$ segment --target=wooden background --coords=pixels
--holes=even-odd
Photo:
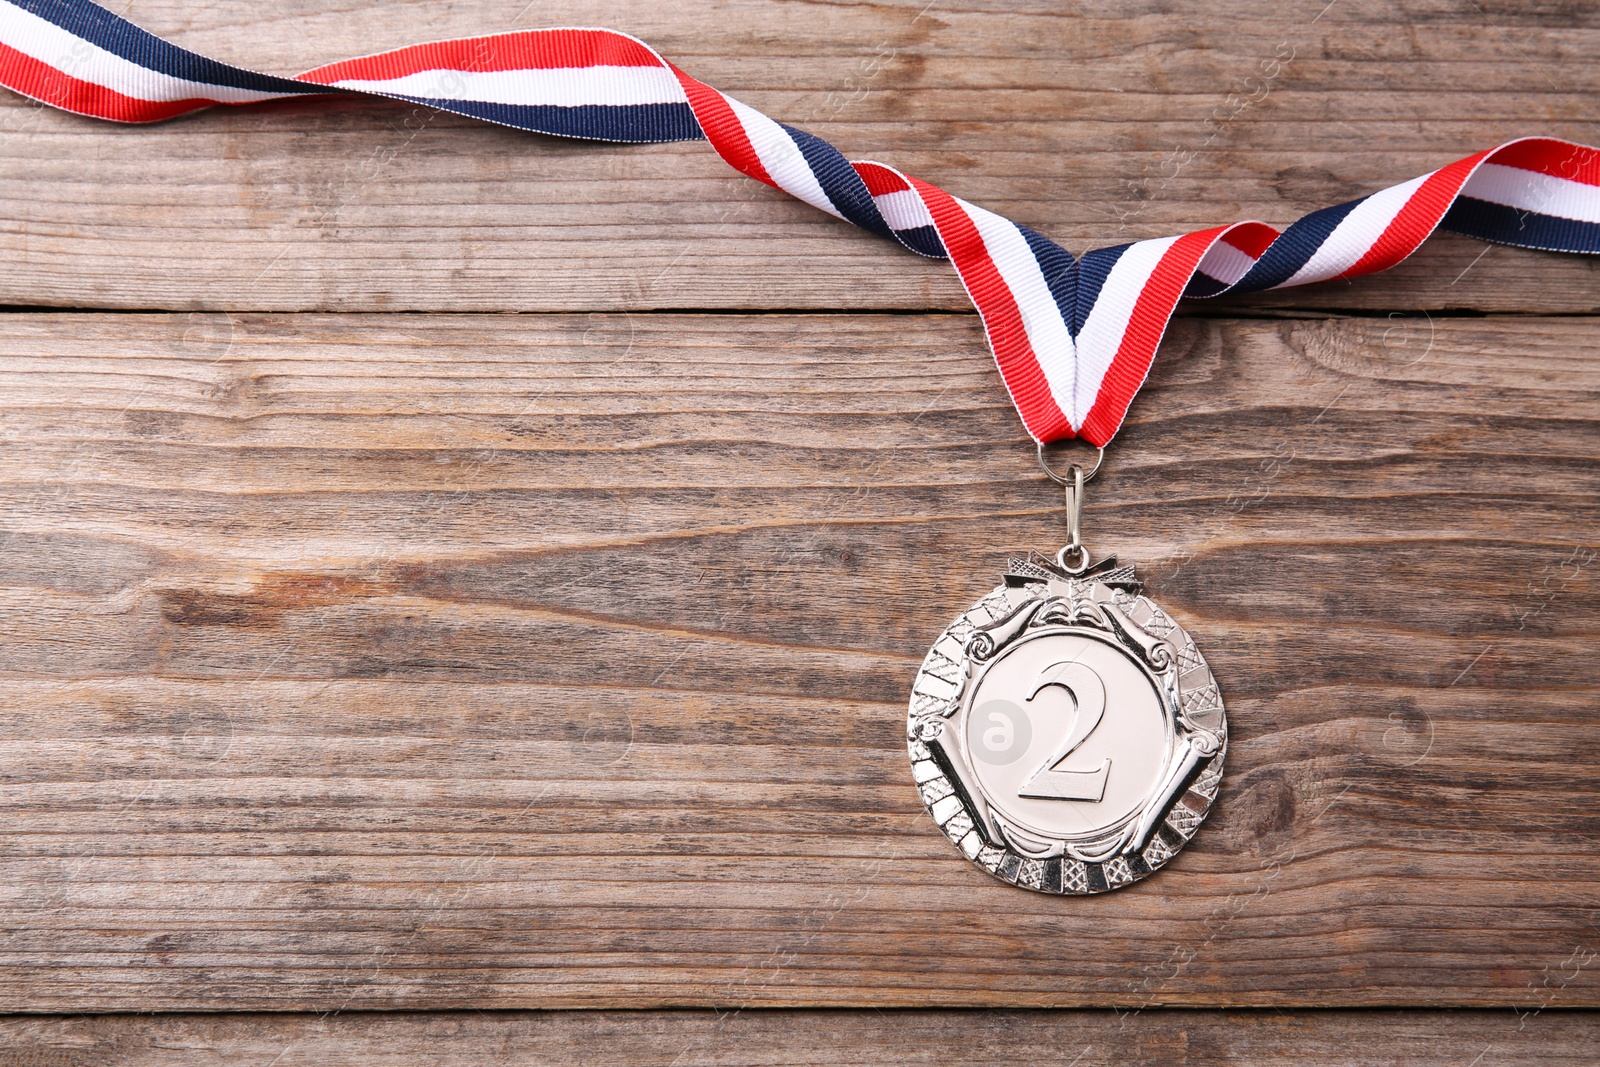
[[[1600,681],[1600,380],[1597,263],[1440,237],[1387,276],[1184,308],[1088,502],[1090,545],[1142,563],[1151,589],[1203,642],[1231,712],[1229,776],[1205,830],[1158,878],[1098,899],[1045,898],[1002,886],[958,856],[922,813],[904,762],[903,697],[927,644],[1016,551],[1062,540],[1059,493],[1039,476],[954,275],[732,173],[702,144],[619,148],[543,139],[403,106],[288,103],[127,129],[62,115],[0,97],[0,845],[0,1064],[659,1063],[1595,1063],[1600,1003]],[[1250,217],[1280,224],[1521,134],[1599,141],[1600,12],[1585,0],[962,2],[596,2],[131,0],[127,16],[198,50],[281,73],[413,41],[534,25],[601,24],[637,33],[692,73],[859,156],[888,161],[1082,249]]]

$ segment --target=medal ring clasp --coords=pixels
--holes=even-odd
[[[1072,484],[1075,480],[1074,471],[1082,471],[1082,483],[1090,481],[1096,476],[1104,460],[1105,451],[1104,447],[1098,447],[1093,465],[1084,471],[1080,464],[1073,463],[1065,473],[1059,472],[1051,466],[1046,457],[1045,442],[1036,442],[1038,463],[1046,475],[1057,484],[1065,486]]]

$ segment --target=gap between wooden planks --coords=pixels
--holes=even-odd
[[[1376,1061],[1396,1067],[1435,1067],[1443,1063],[1589,1067],[1600,1035],[1600,1021],[1594,1014],[1528,1009],[1521,1012],[1199,1012],[1193,1011],[957,1012],[493,1012],[315,1015],[283,1014],[0,1018],[0,1063],[82,1067],[163,1067],[200,1061],[377,1067],[424,1061],[441,1067],[537,1063],[556,1067],[603,1062],[621,1067],[758,1065],[770,1067],[892,1063],[905,1065],[1070,1063],[1077,1067],[1156,1063],[1177,1067],[1324,1065],[1328,1067],[1367,1067]]]

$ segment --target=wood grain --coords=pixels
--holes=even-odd
[[[1087,508],[1089,542],[1143,563],[1153,592],[1201,639],[1230,703],[1230,773],[1208,827],[1160,878],[1103,898],[1061,901],[1000,886],[949,848],[922,813],[904,765],[902,700],[928,639],[991,583],[1007,552],[1060,540],[1059,496],[1037,474],[970,315],[143,315],[38,313],[0,317],[0,826],[0,1009],[32,1011],[719,1006],[1597,1005],[1599,814],[1595,758],[1600,377],[1593,318],[1343,317],[1181,320]]]
[[[1041,0],[995,3],[912,0],[867,4],[742,0],[686,5],[627,0],[556,0],[519,10],[487,2],[286,0],[267,6],[215,0],[132,0],[125,14],[189,47],[283,73],[418,40],[541,25],[602,24],[637,33],[693,73],[859,157],[883,159],[1053,236],[1075,251],[1252,218],[1276,223],[1392,185],[1509,138],[1536,133],[1599,142],[1591,105],[1600,87],[1600,18],[1584,0],[1467,4],[1452,0],[1290,0],[1281,4],[1125,1],[1084,8]],[[155,127],[123,128],[47,111],[8,93],[0,104],[0,296],[3,304],[193,310],[502,311],[692,308],[965,309],[955,274],[735,174],[704,145],[604,146],[537,137],[397,105],[291,103],[206,114]],[[1248,298],[1251,307],[1600,312],[1594,262],[1439,237],[1389,275]]]
[[[1436,1067],[1440,1064],[1482,1062],[1506,1067],[1592,1064],[1600,1023],[1593,1013],[1525,1012],[1093,1012],[640,1012],[285,1015],[91,1016],[0,1019],[0,1067],[143,1067],[227,1063],[368,1067],[538,1064],[556,1067],[602,1062],[617,1067],[762,1067],[894,1064],[1030,1065],[1055,1061],[1086,1067],[1222,1067],[1232,1064],[1266,1067],[1318,1063],[1333,1067]]]

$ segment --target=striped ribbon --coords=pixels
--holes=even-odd
[[[188,52],[85,0],[0,0],[0,84],[58,109],[120,122],[155,122],[217,104],[242,105],[294,96],[359,94],[393,98],[539,133],[616,142],[657,142],[705,138],[733,168],[922,255],[950,259],[981,316],[1000,371],[1028,432],[1039,442],[1077,436],[1102,446],[1115,434],[1145,377],[1178,300],[1299,285],[1380,271],[1403,261],[1439,226],[1483,240],[1551,251],[1600,253],[1600,150],[1552,138],[1522,138],[1350,202],[1310,213],[1282,230],[1252,221],[1091,251],[1077,259],[1042,235],[881,163],[849,160],[821,139],[779,122],[689,76],[631,35],[600,29],[544,29],[429,43],[322,66],[291,79],[260,74]]]

